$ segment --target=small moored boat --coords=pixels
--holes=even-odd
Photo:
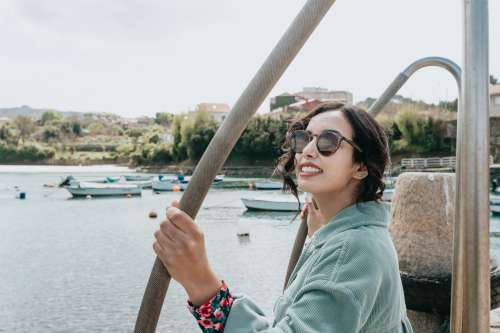
[[[390,189],[385,189],[382,196],[382,200],[385,201],[392,201],[392,198],[395,190],[392,188],[388,188]]]
[[[258,190],[281,190],[283,186],[281,183],[268,181],[266,182],[255,182],[255,189]]]
[[[70,192],[73,197],[85,197],[90,196],[94,197],[113,196],[128,196],[141,195],[141,189],[139,186],[132,184],[108,183],[79,182],[78,182],[77,183],[73,183],[64,187]]]
[[[168,179],[164,177],[156,177],[152,182],[152,189],[155,191],[182,191],[186,189],[188,185],[188,184],[189,183],[180,181],[177,179]]]
[[[301,199],[300,206],[297,200],[289,199],[284,200],[276,199],[241,198],[241,200],[245,206],[249,210],[272,211],[298,211],[302,209],[304,205],[304,201],[305,200]]]
[[[151,181],[153,177],[152,176],[144,175],[126,175],[122,177],[128,182],[137,181]]]
[[[494,214],[500,214],[500,194],[498,193],[491,193],[489,198],[490,204],[490,211]]]

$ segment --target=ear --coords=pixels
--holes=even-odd
[[[356,163],[354,167],[354,171],[353,176],[354,179],[361,180],[367,177],[368,176],[368,172],[367,168],[364,163]]]

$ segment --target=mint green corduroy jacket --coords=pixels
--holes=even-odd
[[[327,224],[318,230],[306,244],[284,292],[277,300],[274,307],[274,320],[268,319],[263,312],[250,298],[244,295],[236,295],[227,320],[224,333],[283,333],[413,333],[407,314],[396,252],[388,231],[389,211],[385,204],[371,201],[347,207],[342,210]]]

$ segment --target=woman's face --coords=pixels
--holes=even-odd
[[[343,139],[338,150],[330,156],[324,156],[319,153],[316,146],[317,136],[304,148],[303,153],[295,155],[295,164],[299,190],[316,194],[333,193],[346,190],[349,184],[356,181],[352,176],[358,167],[353,161],[353,147]],[[351,126],[341,111],[328,111],[314,116],[310,121],[306,129],[314,135],[318,135],[324,130],[329,129],[337,130],[344,136],[349,139],[353,140],[353,131]]]

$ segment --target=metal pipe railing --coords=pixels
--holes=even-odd
[[[457,171],[458,186],[455,190],[458,194],[457,209],[459,216],[460,239],[454,242],[459,245],[457,260],[458,269],[453,269],[459,278],[462,289],[460,297],[455,300],[460,304],[453,304],[458,310],[452,311],[451,324],[451,333],[486,333],[490,331],[489,315],[490,306],[489,220],[490,216],[489,203],[489,86],[488,45],[488,0],[464,0],[464,26],[463,69],[461,111],[458,116],[457,154],[460,167]]]
[[[336,0],[308,0],[292,23],[248,85],[215,135],[198,163],[190,182],[180,202],[180,208],[194,219],[204,199],[213,180],[225,161],[253,115],[305,43],[330,8]],[[143,298],[135,326],[134,332],[147,333],[154,332],[171,278],[160,260],[156,258]]]
[[[489,333],[490,289],[489,246],[489,199],[488,195],[489,167],[489,116],[487,38],[487,21],[482,20],[487,16],[487,0],[477,0],[478,3],[466,2],[466,42],[464,62],[465,79],[462,87],[460,67],[450,60],[437,57],[423,58],[413,63],[397,76],[376,102],[370,107],[369,112],[376,116],[415,72],[424,67],[435,66],[445,68],[453,75],[459,88],[457,134],[456,196],[455,197],[456,209],[454,233],[452,285],[450,324],[452,333],[469,332]]]
[[[383,108],[396,94],[412,75],[420,69],[427,67],[440,67],[445,69],[452,74],[456,81],[460,95],[461,83],[461,69],[456,63],[448,59],[440,57],[427,57],[418,60],[409,65],[409,66],[396,76],[389,86],[367,111],[375,117]]]
[[[456,167],[455,216],[455,221],[453,239],[452,289],[451,294],[451,302],[450,323],[456,322],[451,326],[456,328],[461,326],[463,308],[464,264],[463,260],[464,254],[464,216],[461,212],[461,203],[464,199],[459,195],[462,191],[461,187],[462,181],[462,164],[461,159],[462,155],[461,150],[462,127],[459,123],[462,115],[462,99],[461,70],[459,66],[449,59],[438,57],[428,57],[417,60],[398,75],[375,103],[367,110],[375,116],[382,111],[383,108],[392,98],[413,74],[420,69],[430,66],[443,68],[450,72],[455,79],[458,89],[458,110],[457,133]],[[451,333],[457,333],[462,332],[456,330]]]

